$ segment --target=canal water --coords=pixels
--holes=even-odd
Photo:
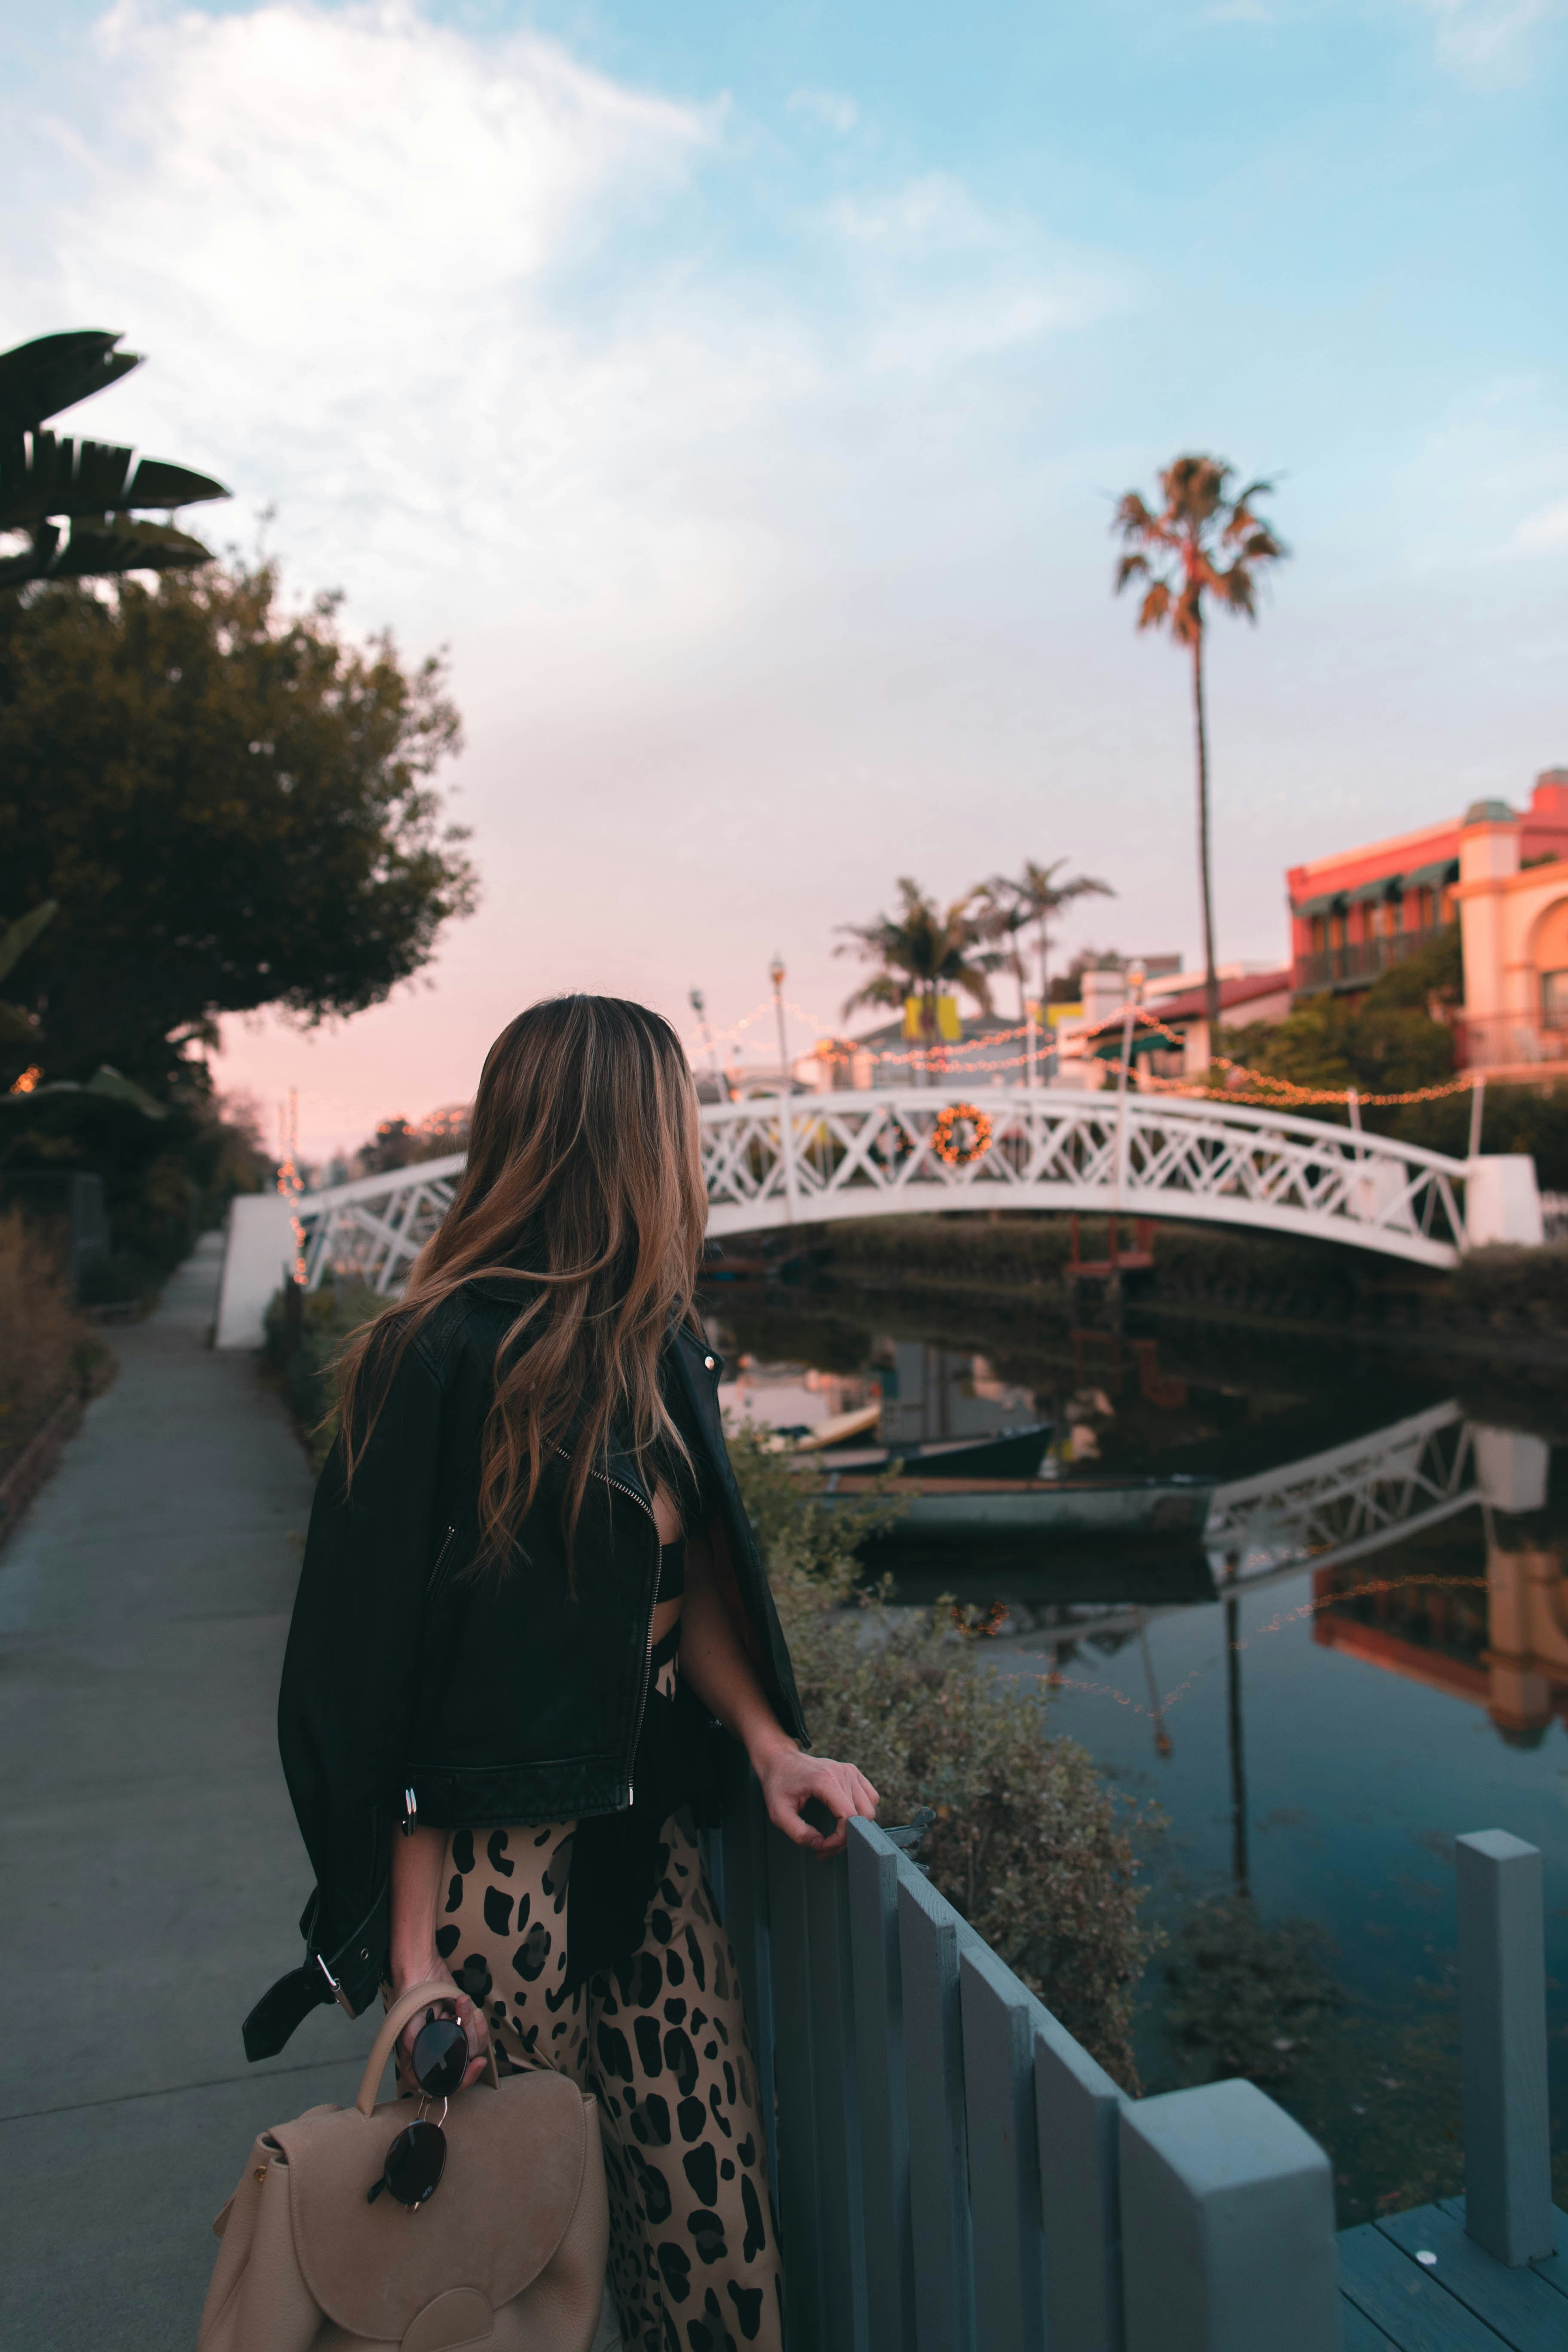
[[[1568,2204],[1568,1380],[1518,1384],[1469,1364],[1364,1352],[1347,1341],[1128,1314],[1125,1329],[1073,1329],[995,1297],[912,1305],[906,1291],[832,1289],[715,1294],[707,1304],[729,1364],[724,1400],[732,1415],[796,1431],[879,1409],[855,1444],[942,1444],[1049,1423],[1051,1435],[1023,1525],[986,1525],[984,1502],[928,1475],[921,1496],[944,1496],[932,1528],[917,1502],[874,1563],[909,1604],[948,1592],[988,1609],[995,1671],[1047,1682],[1056,1731],[1081,1742],[1130,1807],[1160,1822],[1136,1832],[1150,1920],[1163,1938],[1142,1985],[1136,2050],[1146,2092],[1247,2072],[1330,2149],[1343,2224],[1460,2189],[1454,1834],[1500,1826],[1544,1852],[1557,2202]]]

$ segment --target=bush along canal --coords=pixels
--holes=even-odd
[[[1231,1307],[1184,1252],[1183,1283],[1110,1316],[1060,1281],[1060,1238],[1003,1241],[947,1227],[919,1263],[883,1261],[868,1235],[787,1289],[754,1280],[711,1286],[702,1302],[726,1361],[730,1414],[803,1443],[848,1510],[871,1484],[879,1444],[907,1461],[901,1515],[862,1548],[865,1580],[887,1579],[894,1607],[928,1608],[944,1595],[997,1675],[1050,1692],[1049,1729],[1077,1741],[1131,1808],[1153,1945],[1138,1990],[1132,2047],[1145,2093],[1242,2074],[1267,2088],[1331,2152],[1342,2227],[1462,2191],[1454,1835],[1498,1826],[1544,1853],[1555,2201],[1568,2205],[1568,1322],[1542,1314],[1510,1266],[1493,1281],[1501,1307],[1437,1294],[1394,1310],[1353,1268],[1333,1276],[1357,1309],[1339,1327],[1324,1315],[1300,1251],[1274,1271],[1298,1311],[1269,1316],[1266,1256],[1226,1257]],[[1035,1431],[1042,1456],[1035,1475],[986,1475],[997,1439]],[[968,1477],[955,1449],[990,1446]]]

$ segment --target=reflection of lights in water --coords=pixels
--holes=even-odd
[[[1426,1573],[1359,1582],[1342,1592],[1316,1596],[1290,1610],[1278,1612],[1268,1622],[1233,1643],[1236,1654],[1242,1654],[1257,1642],[1352,1601],[1400,1591],[1489,1591],[1488,1579],[1474,1577],[1436,1577]],[[1057,1659],[1037,1670],[1050,1689],[1103,1698],[1152,1722],[1156,1727],[1156,1746],[1165,1735],[1161,1718],[1176,1707],[1195,1686],[1210,1678],[1215,1662],[1208,1660],[1163,1696],[1156,1698],[1152,1680],[1150,1703],[1146,1706],[1115,1685],[1067,1674]],[[1063,1628],[1056,1639],[1057,1629],[1042,1629],[1040,1639],[1056,1648],[1067,1648],[1073,1640],[1070,1628]],[[1245,1597],[1245,1580],[1238,1593],[1231,1597]]]

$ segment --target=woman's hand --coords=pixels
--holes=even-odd
[[[457,1987],[447,1966],[433,1954],[424,1967],[400,1972],[400,1980],[395,1983],[395,1999],[420,1985],[440,1983],[451,1988],[448,1999],[435,1998],[413,2016],[399,2035],[395,2052],[396,2081],[399,2094],[416,2094],[419,2088],[412,2071],[412,2047],[432,2007],[438,2015],[453,2017],[463,2026],[470,2057],[460,2087],[467,2089],[485,2070],[485,2061],[490,2040],[486,2018],[468,1995]]]
[[[847,1844],[848,1821],[856,1816],[874,1820],[879,1801],[877,1790],[856,1767],[807,1754],[782,1736],[752,1759],[760,1781],[769,1819],[788,1839],[826,1857],[841,1852]],[[803,1809],[814,1801],[833,1815],[836,1827],[826,1835],[803,1817]]]

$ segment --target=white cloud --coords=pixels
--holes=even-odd
[[[1563,0],[1416,0],[1436,21],[1436,49],[1440,63],[1467,78],[1488,81],[1512,80],[1523,76],[1531,37],[1541,24],[1563,13]]]
[[[792,93],[787,102],[790,113],[845,137],[857,127],[860,119],[859,110],[854,100],[844,94],[825,89],[801,88]]]
[[[992,213],[951,174],[932,173],[889,189],[841,197],[820,212],[817,222],[841,250],[859,286],[866,364],[875,374],[906,371],[920,377],[969,360],[991,358],[1057,331],[1082,327],[1131,300],[1128,273],[1112,265],[1056,251],[1035,221]]]
[[[932,178],[843,216],[836,244],[854,279],[837,323],[708,257],[700,275],[687,265],[677,209],[700,174],[726,168],[721,116],[613,83],[534,35],[481,44],[397,4],[335,8],[274,0],[247,13],[219,16],[118,6],[100,27],[101,117],[71,129],[79,191],[0,259],[0,298],[20,334],[78,320],[128,325],[155,363],[95,410],[95,425],[222,474],[253,504],[279,503],[278,538],[297,573],[347,580],[357,608],[441,634],[504,598],[543,628],[563,685],[618,635],[635,662],[721,634],[791,560],[807,560],[811,511],[830,497],[837,418],[888,392],[889,374],[956,371],[1103,308],[1094,272],[1044,250],[1033,227],[993,223],[956,181]]]
[[[218,543],[271,501],[291,584],[346,583],[358,619],[392,622],[414,646],[451,636],[471,748],[461,774],[488,898],[442,950],[437,993],[411,992],[307,1048],[271,1022],[233,1031],[225,1083],[314,1086],[313,1145],[355,1139],[377,1116],[463,1095],[487,1038],[529,993],[574,982],[650,995],[679,1016],[690,978],[750,989],[756,936],[822,939],[821,1003],[844,992],[828,951],[820,843],[834,840],[834,898],[851,910],[884,887],[888,838],[947,782],[950,732],[966,770],[993,717],[981,657],[940,715],[964,564],[994,601],[1020,496],[1011,450],[1030,452],[1049,364],[986,373],[991,362],[1102,309],[1109,278],[1024,220],[991,215],[956,179],[920,180],[833,222],[801,202],[777,224],[797,247],[765,274],[730,257],[724,174],[740,168],[722,109],[674,104],[596,74],[537,36],[477,40],[409,6],[268,0],[222,15],[121,5],[79,58],[68,122],[11,121],[8,168],[28,174],[29,236],[0,251],[0,343],[75,324],[121,327],[152,363],[81,413],[83,428],[221,475],[238,495],[200,519]],[[942,812],[942,887],[969,879]]]
[[[1568,545],[1568,497],[1563,497],[1542,506],[1523,520],[1513,535],[1513,546],[1533,553]]]
[[[932,173],[892,190],[841,198],[827,208],[824,217],[832,229],[855,245],[906,255],[948,254],[996,245],[1004,234],[960,183],[948,174]]]
[[[549,606],[601,597],[613,545],[620,581],[650,586],[689,569],[695,517],[671,519],[659,486],[695,404],[721,431],[792,366],[765,324],[719,351],[656,303],[598,296],[594,323],[580,287],[609,236],[655,216],[715,142],[713,118],[616,85],[531,35],[481,47],[398,5],[331,9],[279,0],[247,14],[218,17],[117,7],[99,28],[107,117],[74,145],[88,159],[78,195],[57,214],[31,251],[0,260],[6,310],[36,330],[82,319],[128,325],[156,364],[112,399],[188,462],[213,465],[257,503],[279,499],[284,542],[306,562],[416,593],[421,579],[505,575]]]
[[[226,16],[121,4],[99,24],[98,116],[53,131],[76,191],[0,257],[0,301],[19,335],[80,320],[127,325],[155,363],[94,410],[94,424],[224,476],[252,505],[279,504],[278,540],[306,576],[346,579],[357,606],[437,632],[494,607],[496,595],[576,639],[566,664],[603,658],[604,630],[633,631],[642,655],[721,629],[803,544],[839,418],[901,371],[925,381],[1097,314],[1108,299],[1102,272],[1049,250],[1032,224],[994,220],[956,180],[937,174],[838,208],[829,222],[847,299],[837,323],[707,257],[699,273],[682,252],[679,205],[727,163],[722,110],[676,104],[607,79],[532,33],[483,42],[432,22],[405,0],[332,8],[306,0],[271,0]]]

